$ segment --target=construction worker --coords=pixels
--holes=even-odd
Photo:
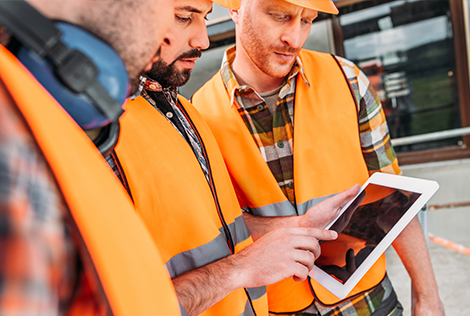
[[[242,207],[250,211],[245,216],[248,223],[251,217],[302,215],[308,207],[357,183],[363,184],[372,173],[379,171],[397,174],[401,173],[390,139],[380,102],[365,76],[351,61],[335,56],[301,49],[310,33],[312,23],[319,11],[334,14],[339,12],[331,0],[243,0],[239,10],[229,10],[236,27],[236,46],[226,50],[221,70],[193,96],[192,101],[208,123],[218,142]],[[276,314],[323,315],[402,315],[402,308],[386,275],[385,258],[383,255],[361,280],[345,300],[340,300],[313,280],[298,283],[288,280],[268,287],[269,310]],[[394,246],[410,275],[417,293],[414,315],[444,315],[424,236],[416,217],[396,240]]]
[[[57,100],[73,113],[72,107],[78,107],[81,123],[88,121],[90,128],[103,128],[111,122],[115,123],[122,112],[122,104],[129,92],[129,74],[134,91],[137,87],[140,73],[152,64],[168,27],[172,26],[173,2],[167,0],[145,1],[19,1],[0,1],[0,212],[1,218],[0,315],[180,315],[177,299],[161,257],[145,227],[135,213],[130,200],[105,163],[104,159],[82,130],[63,109]],[[141,35],[141,22],[151,26],[145,39]],[[140,10],[144,2],[148,10]]]
[[[177,94],[176,88],[188,79],[195,61],[209,44],[205,19],[212,9],[212,2],[208,0],[175,0],[175,39],[162,45],[161,58],[146,75],[147,81],[140,97],[125,105],[126,113],[121,121],[121,136],[115,150],[107,159],[131,196],[137,210],[147,225],[160,251],[170,273],[180,303],[188,315],[259,315],[268,315],[265,285],[293,276],[297,280],[305,280],[318,254],[319,240],[330,240],[336,238],[336,233],[317,229],[308,223],[315,211],[322,210],[325,221],[332,220],[337,214],[339,207],[357,193],[358,185],[299,218],[306,225],[291,225],[271,232],[253,242],[239,205],[223,160],[214,138],[205,122],[188,101]],[[237,1],[213,0],[226,7],[237,8]]]

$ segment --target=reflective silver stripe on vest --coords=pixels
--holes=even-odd
[[[297,210],[299,215],[304,215],[310,208],[323,201],[337,194],[338,193],[336,193],[326,196],[314,198],[303,203],[299,204],[297,204]]]
[[[243,313],[238,316],[254,316],[254,315],[250,302],[247,300],[245,307],[245,309]]]
[[[228,225],[233,241],[236,245],[244,241],[250,237],[250,233],[247,226],[245,221],[243,215],[238,216],[240,217],[235,218],[234,222]],[[218,230],[222,233],[224,232],[223,227]]]
[[[188,314],[182,306],[180,302],[179,304],[181,316],[189,316]]]
[[[246,288],[250,297],[252,301],[254,301],[260,298],[264,295],[266,294],[266,289],[263,285],[262,287],[252,288]],[[250,303],[248,299],[245,306],[245,308],[244,313],[238,316],[254,316],[254,314]]]
[[[261,287],[250,288],[246,288],[252,300],[256,300],[260,298],[268,292],[266,292],[266,288],[265,286],[261,286]]]
[[[298,215],[304,215],[310,208],[323,201],[335,195],[337,193],[326,196],[314,198],[303,203],[297,205],[297,212],[292,204],[287,200],[281,202],[275,203],[260,207],[255,208],[253,207],[245,207],[246,210],[253,215],[270,217],[268,216],[289,216]]]
[[[249,213],[259,216],[267,216],[265,217],[274,216],[290,216],[297,215],[296,211],[293,205],[287,200],[281,202],[275,203],[260,207],[246,207]]]
[[[171,278],[173,278],[185,272],[208,264],[228,256],[231,254],[225,235],[223,227],[219,229],[220,233],[215,239],[205,244],[190,250],[178,254],[171,258],[166,264],[168,270],[170,274]],[[234,243],[237,244],[251,237],[242,214],[234,220],[236,221],[229,224],[228,225]]]
[[[171,278],[173,278],[185,272],[202,266],[225,257],[231,254],[230,250],[224,237],[220,232],[217,237],[208,243],[187,251],[178,254],[171,258],[166,264],[168,270],[170,274]]]

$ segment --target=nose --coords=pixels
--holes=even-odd
[[[301,25],[302,21],[301,20],[293,19],[292,22],[287,25],[283,28],[283,32],[281,37],[281,41],[285,44],[291,47],[297,49],[304,44],[302,42]]]
[[[152,60],[152,63],[154,63],[158,61],[160,57],[160,53],[162,49],[166,46],[170,46],[172,42],[173,41],[174,41],[176,35],[174,29],[175,28],[169,28],[165,34],[161,45],[157,53]]]
[[[169,46],[171,46],[172,42],[175,40],[176,36],[175,30],[172,26],[171,28],[169,28],[167,32],[166,32],[163,40],[162,47]]]
[[[205,23],[204,20],[198,22],[197,27],[194,28],[191,38],[189,42],[189,43],[192,48],[196,48],[202,50],[206,49],[209,47],[210,43],[207,32],[207,28]]]

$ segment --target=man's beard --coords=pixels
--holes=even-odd
[[[185,85],[189,81],[192,69],[185,69],[181,71],[177,70],[176,65],[175,65],[178,60],[190,58],[200,58],[202,54],[199,49],[194,49],[180,55],[176,60],[169,64],[161,59],[154,63],[152,69],[146,73],[147,77],[158,82],[163,87],[179,87]]]

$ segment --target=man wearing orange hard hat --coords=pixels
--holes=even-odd
[[[173,37],[164,42],[160,50],[159,59],[145,75],[145,83],[140,96],[125,105],[125,114],[121,120],[121,132],[118,144],[107,160],[133,200],[136,210],[142,218],[159,250],[173,281],[176,294],[183,311],[189,315],[232,316],[268,316],[268,310],[266,290],[265,286],[292,276],[304,280],[319,253],[319,240],[332,240],[337,234],[314,227],[294,227],[275,230],[254,242],[247,227],[222,156],[213,135],[200,115],[188,101],[177,93],[177,87],[183,85],[188,79],[196,61],[209,44],[205,20],[212,9],[212,2],[208,0],[175,0]],[[331,220],[337,213],[338,207],[357,194],[357,186],[319,206]],[[240,7],[239,1],[230,0],[213,0],[221,5],[236,9]]]
[[[363,184],[374,172],[401,173],[390,139],[387,125],[380,101],[366,77],[352,62],[337,56],[302,49],[311,29],[311,25],[319,11],[337,15],[338,11],[332,0],[241,0],[241,9],[229,11],[236,26],[236,46],[226,50],[220,71],[193,96],[192,101],[212,130],[220,147],[236,190],[239,203],[246,210],[245,219],[253,237],[262,236],[273,227],[279,227],[280,217],[288,217],[284,225],[324,199],[348,188],[355,183]],[[345,299],[340,300],[312,279],[301,282],[288,279],[267,287],[270,312],[275,314],[314,315],[401,315],[403,310],[386,274],[385,257],[382,256]],[[416,217],[393,243],[411,278],[416,294],[413,315],[444,315],[424,236]],[[321,227],[318,221],[311,221],[308,226]],[[260,217],[265,219],[264,226],[260,224]],[[258,226],[250,225],[254,220]],[[299,220],[299,225],[307,224]]]

